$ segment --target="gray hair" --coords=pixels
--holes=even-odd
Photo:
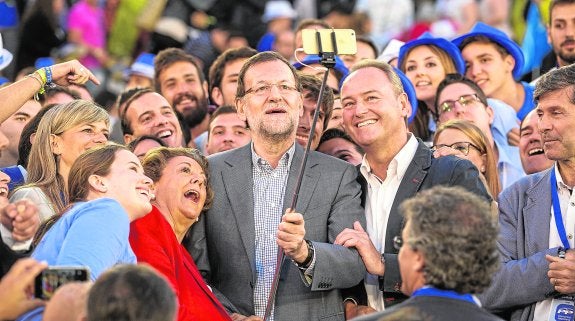
[[[536,84],[534,92],[534,99],[537,104],[541,97],[551,92],[564,89],[567,90],[570,103],[575,104],[575,65],[568,65],[548,72],[541,77]]]
[[[404,241],[405,245],[422,252],[425,258],[424,276],[426,284],[439,288],[453,290],[460,293],[479,293],[489,286],[493,275],[497,269],[499,261],[496,243],[498,232],[496,222],[492,219],[489,204],[486,200],[460,187],[451,187],[437,186],[421,192],[401,205],[400,210],[409,223],[406,233],[409,237]]]

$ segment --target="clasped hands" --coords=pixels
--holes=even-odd
[[[13,203],[7,203],[0,205],[0,221],[12,234],[12,238],[16,241],[25,241],[31,239],[39,228],[40,223],[40,219],[38,214],[38,210],[35,204],[30,201],[25,199],[21,199]]]

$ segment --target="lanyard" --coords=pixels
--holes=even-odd
[[[430,296],[441,297],[465,301],[478,305],[478,304],[475,300],[471,294],[461,294],[451,290],[443,290],[428,286],[425,286],[413,292],[411,297],[424,296]]]
[[[570,249],[570,247],[563,222],[561,209],[559,201],[558,193],[557,189],[556,168],[554,167],[551,172],[551,188],[552,204],[553,208],[556,227],[560,238],[565,249],[566,250]]]

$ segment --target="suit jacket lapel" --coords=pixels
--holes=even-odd
[[[295,210],[305,216],[305,212],[311,199],[319,178],[319,173],[315,170],[317,165],[311,157],[308,157],[304,172],[304,174]],[[300,145],[296,143],[295,150],[289,173],[287,185],[284,193],[283,212],[291,206],[297,181],[303,158],[304,150]],[[282,266],[282,271],[280,279],[285,279],[288,269],[287,265],[290,265],[290,260],[285,259]]]
[[[228,158],[225,161],[229,167],[222,171],[222,180],[233,212],[236,220],[236,225],[239,231],[240,236],[250,262],[252,273],[255,279],[255,228],[253,208],[254,207],[253,192],[253,181],[251,151],[251,143],[245,146],[240,148],[235,151],[228,154]]]
[[[525,228],[525,250],[527,256],[541,251],[545,249],[549,248],[549,230],[551,215],[551,209],[550,180],[550,175],[554,167],[549,170],[547,170],[545,174],[541,176],[540,180],[534,184],[531,188],[526,191],[526,204],[523,210],[523,222],[532,222],[528,224],[524,224]]]
[[[415,154],[404,175],[397,192],[390,212],[386,233],[385,252],[392,253],[398,252],[393,248],[393,238],[398,235],[400,235],[403,225],[403,218],[399,213],[399,206],[404,200],[413,196],[420,190],[423,181],[428,172],[428,170],[431,165],[431,151],[418,138],[418,147]]]
[[[298,200],[296,206],[296,211],[303,214],[305,217],[305,211],[308,207],[319,178],[319,172],[315,170],[317,165],[313,158],[309,157],[306,164],[302,184],[298,196]],[[287,185],[284,194],[284,200],[283,209],[284,211],[291,206],[297,181],[303,158],[304,150],[300,145],[296,143],[296,147],[290,169]]]

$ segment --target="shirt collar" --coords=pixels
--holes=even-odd
[[[573,187],[566,185],[563,180],[559,170],[557,162],[555,162],[554,169],[556,177],[558,191],[566,191],[570,193],[573,188]]]
[[[268,167],[271,169],[271,166],[268,161],[263,158],[257,154],[254,148],[253,142],[250,143],[251,149],[252,163],[254,167],[261,169]],[[291,167],[291,163],[293,159],[293,156],[295,152],[295,143],[293,143],[289,149],[283,154],[278,164],[278,167],[286,166],[287,168]]]
[[[417,140],[414,135],[410,133],[410,136],[407,142],[401,149],[394,157],[391,162],[388,169],[388,174],[395,175],[399,181],[401,181],[407,170],[417,150],[419,144]],[[376,175],[372,173],[370,165],[367,158],[365,154],[360,165],[360,171],[363,176],[368,180],[372,175],[375,176]],[[389,173],[390,169],[392,173]]]

